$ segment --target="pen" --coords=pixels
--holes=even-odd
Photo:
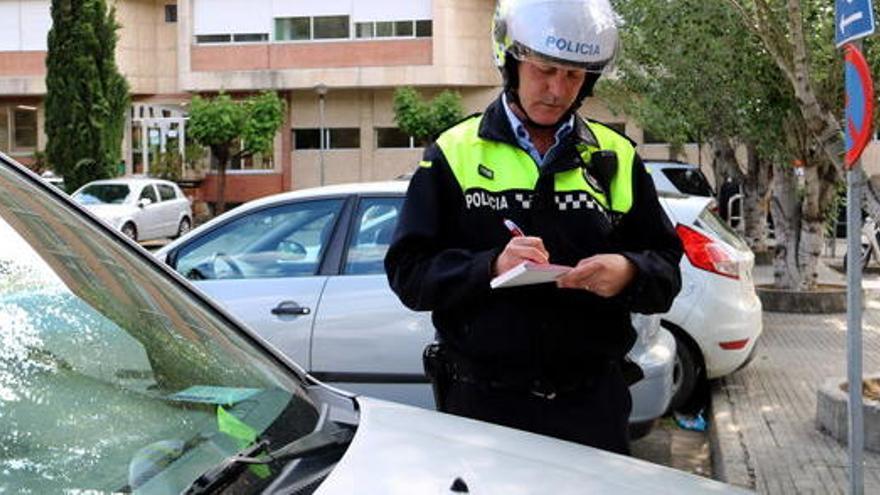
[[[525,235],[523,231],[518,227],[516,223],[508,219],[504,219],[503,222],[505,226],[510,232],[513,237],[524,237]]]

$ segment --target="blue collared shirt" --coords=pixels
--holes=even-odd
[[[542,166],[552,160],[562,139],[572,131],[574,123],[574,116],[572,115],[569,120],[558,128],[555,134],[555,142],[543,157],[534,145],[528,132],[523,123],[515,114],[510,107],[507,100],[506,94],[502,94],[502,99],[504,108],[519,145],[533,158],[538,166]]]

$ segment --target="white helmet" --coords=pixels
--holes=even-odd
[[[552,63],[579,68],[592,73],[600,74],[611,66],[618,52],[619,44],[617,25],[617,17],[608,0],[498,0],[494,19],[493,34],[495,63],[504,73],[509,54],[518,60],[531,55],[543,58]]]

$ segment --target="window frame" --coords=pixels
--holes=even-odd
[[[358,150],[362,149],[363,145],[361,138],[361,127],[324,127],[323,151],[346,150]],[[293,136],[293,151],[318,151],[322,150],[321,145],[321,129],[309,127],[307,128],[292,128]],[[357,147],[337,147],[333,145],[333,131],[355,131],[357,138]],[[300,133],[304,131],[318,132],[319,143],[317,148],[300,148],[296,146],[297,133]]]
[[[384,202],[385,201],[397,201],[397,212],[398,220],[401,213],[405,195],[400,193],[388,192],[386,193],[379,193],[358,195],[356,200],[352,206],[352,211],[349,219],[345,237],[342,243],[342,254],[339,266],[338,276],[369,276],[386,275],[384,268],[378,273],[349,273],[349,256],[353,242],[357,235],[361,223],[362,213],[362,208],[365,203],[372,201]]]
[[[185,278],[185,274],[179,270],[179,263],[182,257],[187,255],[213,241],[226,232],[230,225],[245,219],[273,210],[305,205],[311,203],[338,203],[337,209],[329,227],[330,231],[327,237],[326,242],[320,249],[313,274],[303,276],[322,276],[338,274],[339,264],[340,249],[340,232],[346,232],[345,228],[339,227],[351,223],[350,214],[352,200],[348,194],[303,198],[291,201],[282,201],[262,206],[231,217],[199,235],[188,240],[169,252],[167,258],[167,264]],[[245,278],[239,280],[259,280],[259,278]]]

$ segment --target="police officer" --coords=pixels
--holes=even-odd
[[[680,287],[681,244],[659,204],[654,187],[630,141],[606,126],[580,117],[574,113],[615,58],[619,46],[615,15],[607,0],[499,0],[494,19],[494,56],[505,83],[503,93],[480,115],[472,116],[443,133],[429,148],[412,179],[395,236],[385,261],[390,284],[405,305],[415,310],[430,310],[446,359],[444,378],[431,377],[443,391],[437,407],[447,412],[544,434],[620,453],[628,453],[627,421],[631,408],[624,358],[636,339],[629,313],[666,312]],[[553,283],[491,290],[490,279],[523,261],[569,265],[575,268]],[[526,235],[513,237],[504,220],[513,221]]]

